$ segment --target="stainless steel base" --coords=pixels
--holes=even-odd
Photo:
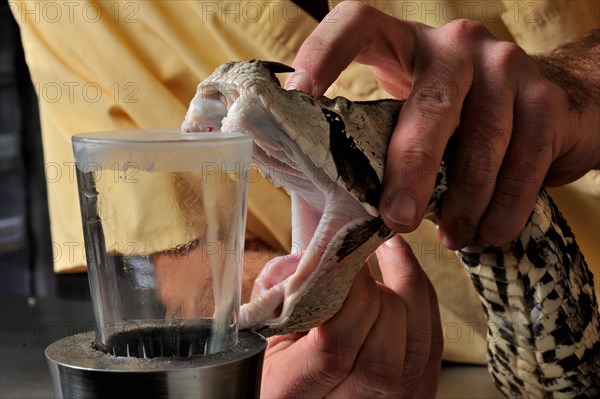
[[[156,358],[148,359],[113,356],[94,349],[93,344],[95,337],[94,332],[90,331],[61,339],[48,346],[45,352],[53,381],[55,396],[59,398],[201,398],[254,398],[259,396],[264,352],[267,344],[266,339],[258,334],[250,332],[240,332],[238,344],[231,349],[211,355],[174,358]]]

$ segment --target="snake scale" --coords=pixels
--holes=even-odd
[[[219,130],[227,132],[249,132],[254,136],[254,160],[265,176],[293,194],[293,242],[299,245],[291,254],[271,261],[266,274],[259,282],[262,295],[240,309],[240,327],[259,331],[266,336],[309,329],[326,321],[340,308],[363,261],[383,242],[394,234],[383,222],[377,209],[388,142],[403,103],[399,100],[352,102],[342,97],[316,99],[299,91],[282,89],[274,73],[292,71],[282,64],[252,60],[223,64],[199,85],[182,127],[186,133]],[[502,247],[467,247],[457,252],[479,295],[488,324],[488,368],[499,390],[507,397],[538,398],[600,398],[600,336],[599,317],[592,276],[567,223],[547,193],[543,189],[525,227],[516,240]],[[425,217],[435,221],[446,187],[446,170],[452,156],[448,149],[436,177],[436,185]]]

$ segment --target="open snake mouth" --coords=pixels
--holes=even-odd
[[[255,288],[259,293],[252,302],[242,306],[239,319],[240,328],[259,330],[285,323],[319,267],[335,254],[343,244],[349,229],[373,217],[357,199],[350,195],[338,180],[332,178],[327,172],[327,168],[335,168],[335,164],[325,162],[319,165],[299,145],[304,133],[296,125],[289,123],[269,101],[263,97],[253,94],[251,90],[240,90],[239,85],[222,83],[204,83],[193,99],[182,127],[183,131],[191,133],[221,130],[223,132],[251,133],[254,139],[253,160],[263,175],[271,180],[276,187],[285,187],[291,190],[292,206],[292,249],[289,255],[274,258],[265,267],[256,280]],[[328,148],[314,148],[314,152],[327,152]]]

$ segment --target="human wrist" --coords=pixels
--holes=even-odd
[[[557,139],[555,143],[553,161],[544,184],[555,186],[566,184],[576,180],[591,170],[600,168],[600,115],[597,111],[598,106],[592,102],[580,103],[575,107],[566,100],[563,110],[549,109],[548,113],[557,112],[561,115],[562,123],[557,124],[555,132]],[[566,99],[568,94],[564,94]]]
[[[561,88],[565,96],[565,106],[568,118],[564,140],[558,154],[554,154],[559,158],[552,168],[554,172],[563,168],[571,170],[572,176],[565,176],[564,170],[551,178],[553,184],[561,184],[573,180],[592,169],[600,169],[600,114],[596,111],[600,106],[600,76],[597,72],[597,66],[600,62],[600,30],[596,30],[573,42],[565,44],[548,54],[533,57],[538,66],[540,73],[548,80]]]
[[[537,64],[541,74],[548,79],[562,88],[565,92],[569,108],[581,112],[592,106],[595,108],[600,105],[600,76],[597,72],[597,67],[600,63],[600,29],[591,32],[578,40],[562,45],[550,53],[533,57]]]

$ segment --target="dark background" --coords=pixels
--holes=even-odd
[[[38,102],[24,57],[18,27],[5,0],[0,5],[0,398],[47,398],[52,396],[52,387],[45,361],[44,350],[47,345],[64,336],[94,328],[86,274],[57,275],[52,272],[52,249],[47,208],[45,174],[38,111]]]

